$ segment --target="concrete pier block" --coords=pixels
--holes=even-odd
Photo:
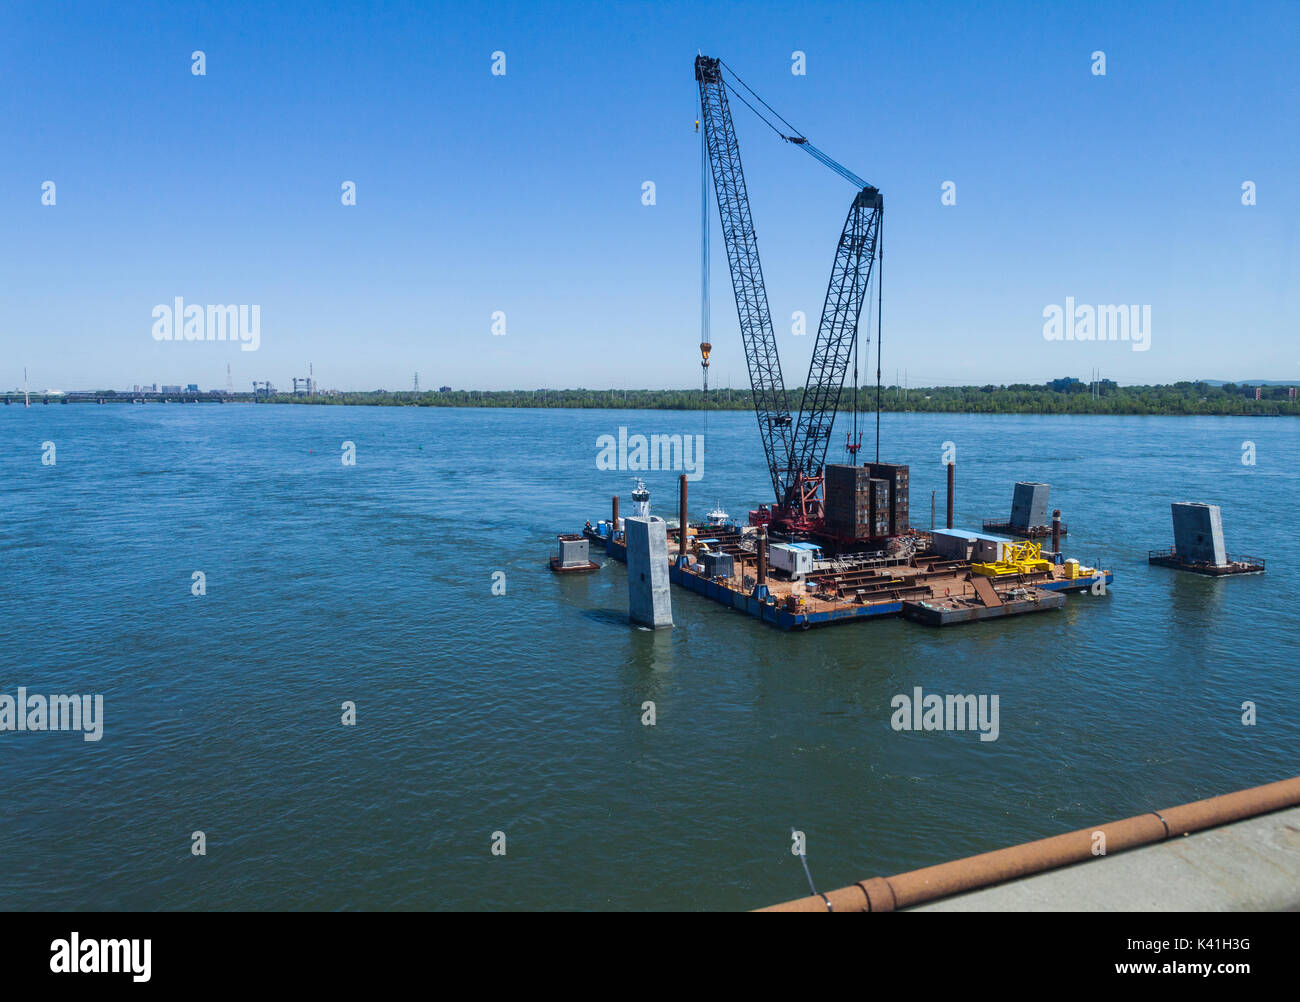
[[[666,522],[657,516],[624,518],[624,525],[627,548],[627,565],[629,596],[629,618],[633,623],[657,629],[673,626],[672,621]]]
[[[1180,561],[1201,562],[1217,565],[1227,564],[1227,557],[1223,534],[1220,506],[1196,502],[1179,502],[1171,504],[1176,554]]]
[[[1048,516],[1050,488],[1048,484],[1033,482],[1017,482],[1014,487],[1012,509],[1009,521],[1012,526],[1019,529],[1047,526],[1049,522]]]
[[[575,534],[559,535],[559,551],[558,555],[560,566],[566,568],[585,566],[590,563],[589,542],[586,538]]]

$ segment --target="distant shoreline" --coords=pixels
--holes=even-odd
[[[1105,380],[1094,388],[1082,382],[1057,381],[1053,384],[1025,384],[916,388],[885,387],[881,392],[881,411],[893,413],[1038,414],[1165,416],[1300,416],[1300,401],[1291,398],[1292,387],[1281,384],[1259,385],[1247,385],[1188,382],[1161,385],[1123,386]],[[590,390],[578,388],[500,391],[465,390],[324,392],[312,396],[288,394],[162,393],[106,390],[55,395],[31,394],[32,405],[67,403],[262,403],[323,405],[606,410],[749,411],[753,409],[750,390],[720,389],[709,391],[707,405],[702,390]],[[858,390],[858,412],[867,414],[875,410],[875,387]],[[839,404],[842,412],[853,411],[853,389],[845,388]],[[787,391],[788,408],[797,413],[802,397],[801,389]],[[0,393],[10,406],[23,404],[22,392]]]

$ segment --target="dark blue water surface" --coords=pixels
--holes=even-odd
[[[1296,545],[1300,424],[1266,419],[886,415],[882,459],[911,463],[913,522],[928,527],[931,490],[943,515],[942,443],[957,444],[959,525],[1007,514],[1014,480],[1046,480],[1070,527],[1066,553],[1115,571],[1110,595],[1071,597],[1063,612],[938,631],[892,619],[788,635],[674,589],[675,629],[655,634],[626,625],[626,570],[614,561],[592,576],[558,579],[545,569],[555,535],[606,515],[613,492],[630,508],[631,473],[596,469],[598,435],[702,433],[701,413],[192,405],[0,407],[0,693],[103,693],[104,735],[97,744],[70,733],[0,733],[0,908],[250,909],[751,908],[807,893],[789,830],[806,832],[811,874],[824,889],[1295,775],[1299,729]],[[1229,550],[1268,558],[1267,575],[1218,581],[1146,566],[1147,548],[1171,544],[1170,500],[1221,503]],[[739,516],[770,493],[752,414],[710,413],[705,478],[692,486],[693,517],[720,503]],[[1001,737],[982,743],[974,733],[892,731],[890,699],[919,685],[927,692],[999,694]],[[658,513],[673,515],[675,474],[647,474]],[[356,701],[357,726],[340,725],[342,701]],[[657,703],[657,726],[641,725],[643,701]],[[192,832],[206,833],[207,856],[190,854]],[[193,571],[206,573],[207,596],[191,596]],[[341,464],[342,442],[356,443],[356,466]],[[1242,725],[1245,700],[1257,703],[1258,724]],[[45,441],[56,443],[57,466],[40,463]],[[1243,441],[1255,443],[1256,466],[1241,463]],[[506,833],[506,856],[490,852],[495,831]],[[491,594],[495,571],[505,572],[506,595]]]

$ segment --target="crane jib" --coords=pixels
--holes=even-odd
[[[816,148],[804,136],[785,134],[738,91],[734,94],[784,140],[798,146],[859,188],[851,205],[837,247],[798,418],[791,418],[779,361],[740,156],[721,61],[700,55],[695,62],[708,153],[758,421],[777,503],[788,507],[804,489],[800,481],[820,476],[838,408],[843,384],[856,342],[859,317],[877,251],[884,203],[878,191]],[[741,87],[791,131],[796,131],[728,68]]]
[[[732,116],[718,61],[701,56],[696,61],[696,72],[710,164],[758,422],[775,494],[781,500],[792,454],[791,419],[758,251],[756,238]]]

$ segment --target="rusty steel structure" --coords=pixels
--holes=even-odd
[[[679,554],[684,557],[687,553],[688,533],[687,507],[688,501],[688,490],[686,474],[680,474],[679,479]]]
[[[946,525],[948,529],[953,529],[954,508],[955,466],[955,462],[947,463],[947,494]]]
[[[812,895],[763,908],[758,911],[797,912],[883,912],[894,911],[1094,859],[1095,835],[1103,832],[1108,854],[1153,844],[1217,826],[1300,805],[1300,775],[1288,779],[1185,804],[892,876],[871,878],[824,894]]]

